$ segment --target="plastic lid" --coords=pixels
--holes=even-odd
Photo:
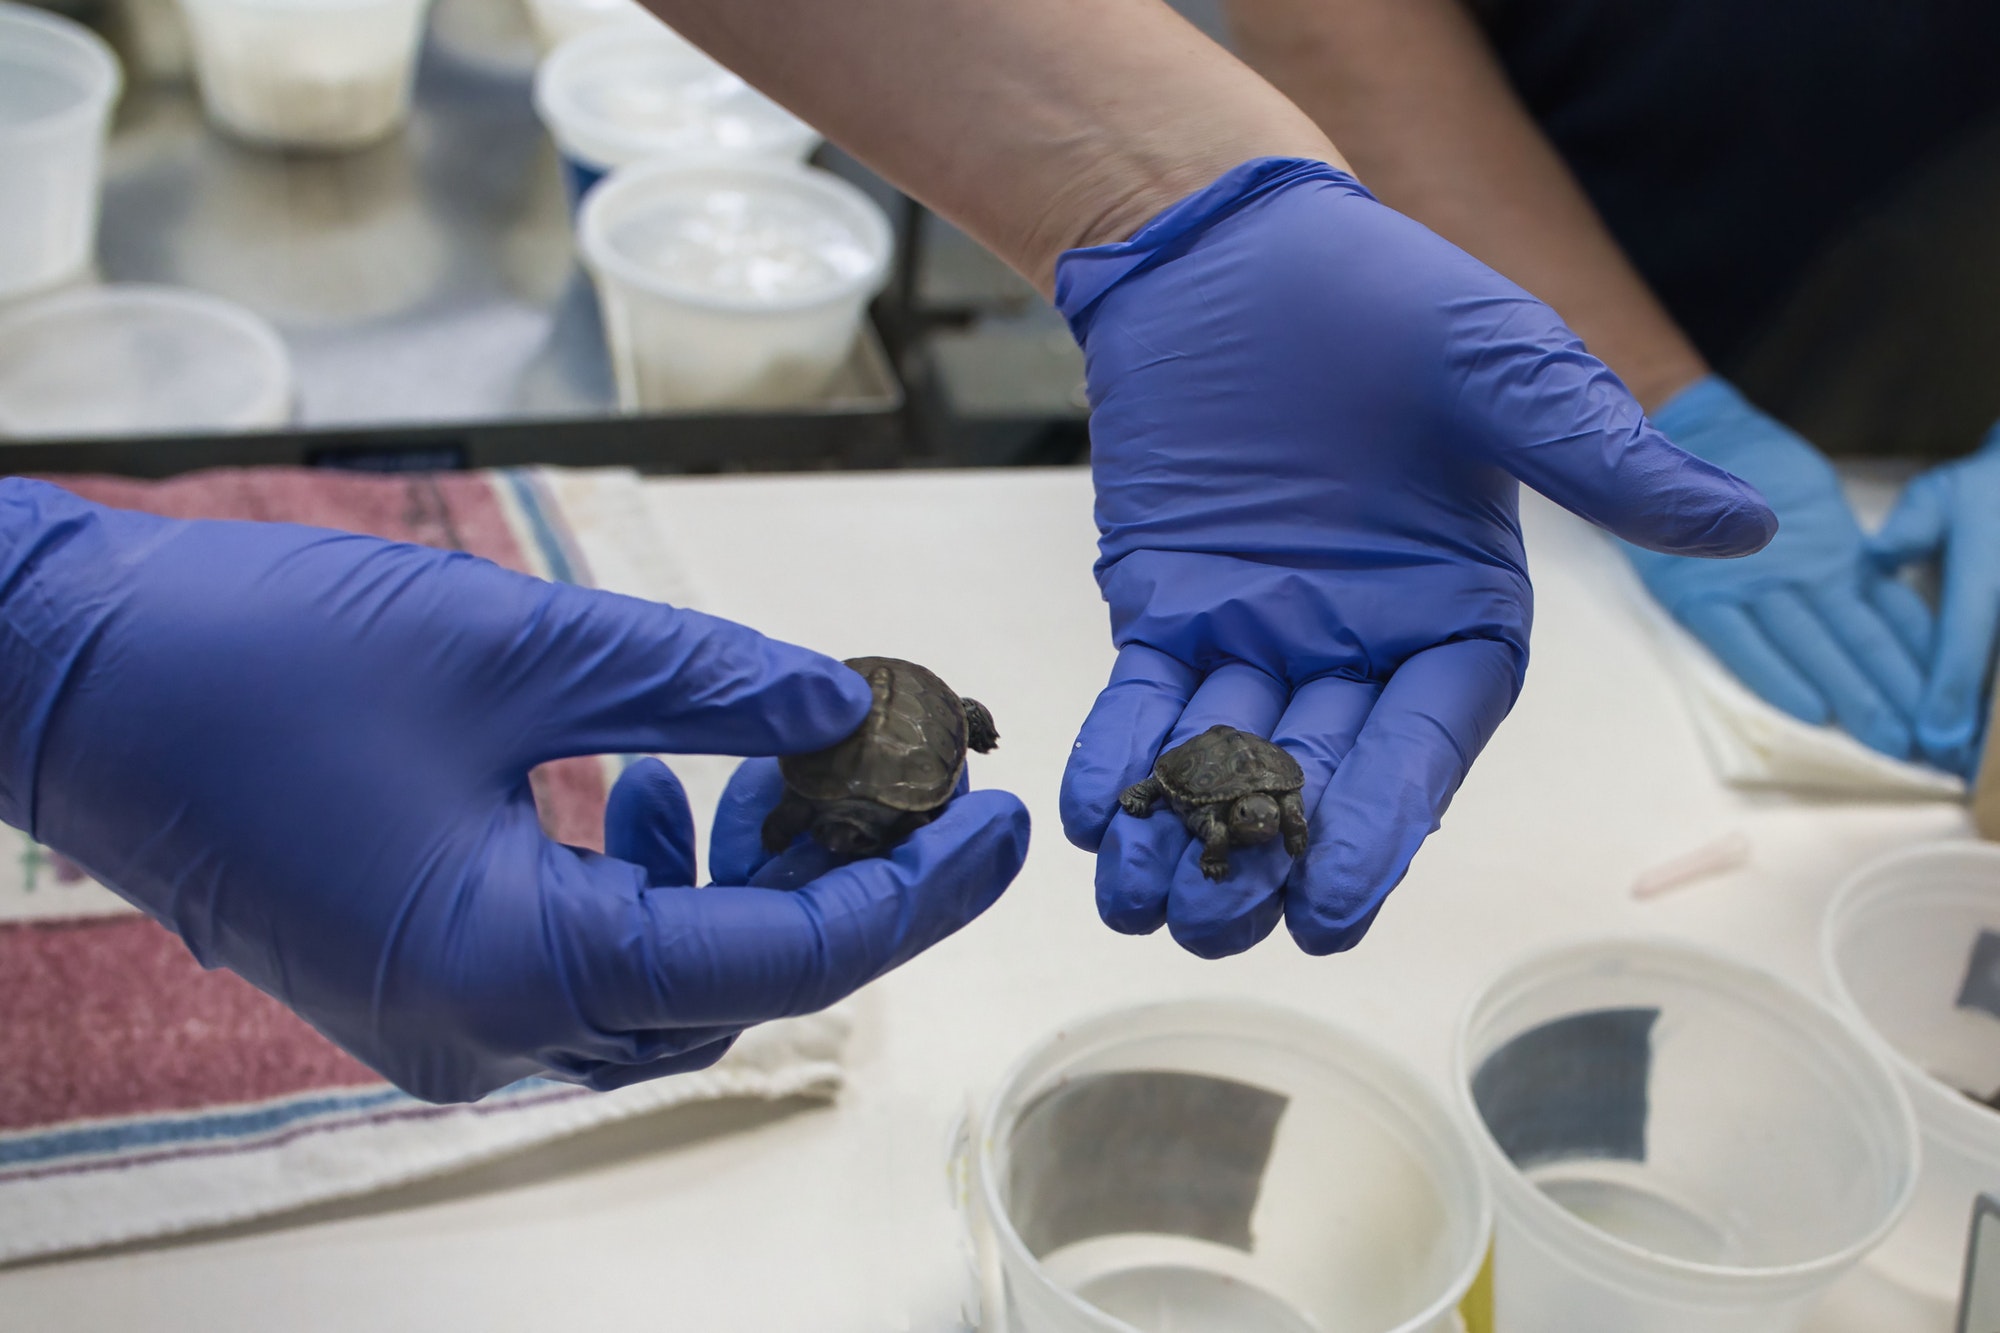
[[[0,2],[0,140],[14,140],[62,132],[80,120],[86,123],[103,117],[121,88],[122,71],[112,49],[87,27],[62,17],[22,5]]]
[[[669,299],[716,310],[773,313],[803,310],[875,294],[886,280],[893,239],[891,224],[879,206],[847,181],[815,168],[758,163],[693,165],[661,160],[623,169],[587,195],[578,222],[579,242],[586,261],[600,276]]]
[[[275,330],[253,313],[217,298],[168,286],[122,285],[83,289],[41,298],[0,316],[0,437],[31,438],[167,435],[276,428],[289,421],[292,395],[291,361]]]
[[[566,152],[599,167],[612,168],[659,156],[803,160],[819,140],[815,131],[663,25],[612,24],[564,41],[538,68],[534,92],[537,111]]]

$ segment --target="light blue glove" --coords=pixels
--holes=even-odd
[[[1987,723],[2000,618],[2000,427],[1995,427],[1978,455],[1921,475],[1906,490],[1870,548],[1888,571],[1915,561],[1941,560],[1943,575],[1938,629],[1922,699],[1917,710],[1916,740],[1923,754],[1936,764],[1969,777],[1974,776]]]
[[[535,1073],[604,1088],[712,1064],[746,1025],[824,1007],[956,930],[991,904],[1021,865],[1028,834],[1024,809],[1004,793],[968,794],[891,855],[799,879],[797,892],[717,886],[693,890],[693,828],[677,782],[657,761],[635,765],[615,787],[606,817],[608,857],[557,845],[542,833],[528,783],[530,767],[563,756],[640,751],[775,753],[821,747],[852,731],[870,707],[866,682],[838,663],[711,617],[516,575],[470,557],[297,526],[173,521],[94,506],[44,483],[0,480],[0,817],[62,852],[178,934],[203,964],[234,969],[396,1084],[428,1100],[468,1099]],[[737,792],[723,812],[726,827],[763,818]]]
[[[1516,478],[1638,542],[1701,555],[1745,554],[1770,539],[1774,519],[1749,487],[1668,445],[1611,373],[1585,351],[1549,308],[1412,221],[1381,206],[1351,177],[1322,163],[1260,159],[1164,212],[1129,242],[1070,253],[1058,265],[1057,300],[1086,352],[1101,558],[1096,569],[1120,652],[1110,683],[1082,728],[1062,786],[1062,815],[1070,839],[1098,853],[1097,906],[1108,925],[1135,934],[1168,926],[1182,946],[1207,957],[1247,950],[1283,917],[1301,948],[1321,954],[1358,941],[1517,695],[1527,660],[1531,594],[1516,513]],[[1295,865],[1278,841],[1233,853],[1227,879],[1207,881],[1181,822],[1163,810],[1143,820],[1118,811],[1120,790],[1146,775],[1159,752],[1220,721],[1275,739],[1302,763],[1311,846]]]
[[[1783,526],[1769,548],[1748,559],[1723,563],[1682,559],[1627,547],[1634,567],[1653,594],[1754,692],[1786,712],[1814,724],[1834,721],[1874,750],[1907,758],[1933,630],[1931,612],[1913,591],[1889,577],[1867,556],[1863,535],[1827,460],[1798,435],[1751,405],[1727,381],[1711,376],[1683,390],[1653,416],[1658,428],[1685,449],[1748,480],[1767,497]]]

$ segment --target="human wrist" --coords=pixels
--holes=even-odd
[[[1121,134],[1106,131],[1079,145],[1075,167],[1064,174],[1065,185],[1046,201],[1022,245],[1021,267],[1045,294],[1052,292],[1057,262],[1069,251],[1126,241],[1175,204],[1201,191],[1241,164],[1263,158],[1294,158],[1324,161],[1342,170],[1350,170],[1329,139],[1288,102],[1272,93],[1277,105],[1257,107],[1231,124],[1180,125]]]

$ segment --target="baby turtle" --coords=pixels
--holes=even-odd
[[[1125,790],[1120,799],[1121,808],[1136,818],[1146,818],[1163,799],[1204,847],[1199,866],[1207,879],[1220,880],[1229,873],[1229,848],[1262,844],[1282,834],[1288,854],[1302,856],[1308,847],[1308,823],[1302,800],[1303,772],[1294,757],[1267,739],[1224,725],[1217,725],[1159,756],[1151,776]]]
[[[839,857],[853,859],[886,853],[912,831],[931,821],[954,795],[970,749],[984,754],[996,748],[998,733],[986,707],[956,694],[936,675],[922,666],[894,658],[858,657],[845,663],[868,680],[875,700],[866,721],[849,738],[821,751],[779,759],[787,793],[763,824],[762,839],[767,851],[780,852],[804,832]]]

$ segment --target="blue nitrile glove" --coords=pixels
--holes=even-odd
[[[1062,788],[1062,814],[1071,840],[1098,853],[1098,907],[1108,925],[1137,934],[1167,924],[1180,944],[1207,957],[1245,950],[1283,918],[1303,949],[1329,953],[1357,942],[1518,694],[1527,660],[1531,597],[1516,512],[1516,478],[1635,541],[1698,555],[1744,554],[1769,540],[1774,520],[1754,491],[1655,434],[1623,387],[1540,302],[1412,221],[1381,206],[1351,177],[1322,163],[1269,159],[1247,163],[1159,216],[1129,242],[1066,254],[1058,268],[1057,297],[1087,355],[1101,557],[1096,568],[1120,652],[1110,683],[1082,728]],[[1221,721],[1274,738],[1302,762],[1312,844],[1296,866],[1277,842],[1234,854],[1229,878],[1206,881],[1181,823],[1164,809],[1141,821],[1117,810],[1119,791],[1145,776],[1159,751]]]
[[[1748,559],[1723,563],[1683,559],[1627,547],[1638,574],[1655,596],[1753,691],[1787,713],[1816,724],[1834,721],[1874,750],[1907,758],[1932,632],[1931,614],[1918,596],[1868,560],[1862,533],[1827,459],[1791,430],[1752,406],[1727,382],[1712,375],[1681,391],[1652,418],[1659,429],[1683,448],[1755,484],[1774,508],[1783,526],[1769,548]]]
[[[1971,778],[1978,763],[1983,730],[1987,723],[2000,618],[2000,427],[1995,427],[1978,455],[1928,472],[1913,481],[1870,546],[1887,571],[1914,561],[1941,559],[1943,575],[1938,627],[1921,704],[1917,708],[1916,738],[1923,755],[1941,766]]]
[[[678,785],[658,763],[637,764],[615,788],[606,818],[610,856],[577,851],[544,836],[529,789],[529,768],[560,756],[652,750],[770,754],[825,745],[850,732],[870,706],[866,682],[837,662],[704,615],[528,578],[463,555],[290,525],[173,521],[97,507],[44,483],[0,480],[0,817],[63,852],[181,936],[201,963],[234,969],[401,1087],[429,1100],[469,1099],[528,1075],[547,1074],[601,1088],[712,1064],[744,1026],[823,1007],[964,925],[995,899],[1022,862],[1027,816],[1008,795],[970,794],[890,856],[831,871],[791,892],[739,887],[692,889],[693,833]]]

